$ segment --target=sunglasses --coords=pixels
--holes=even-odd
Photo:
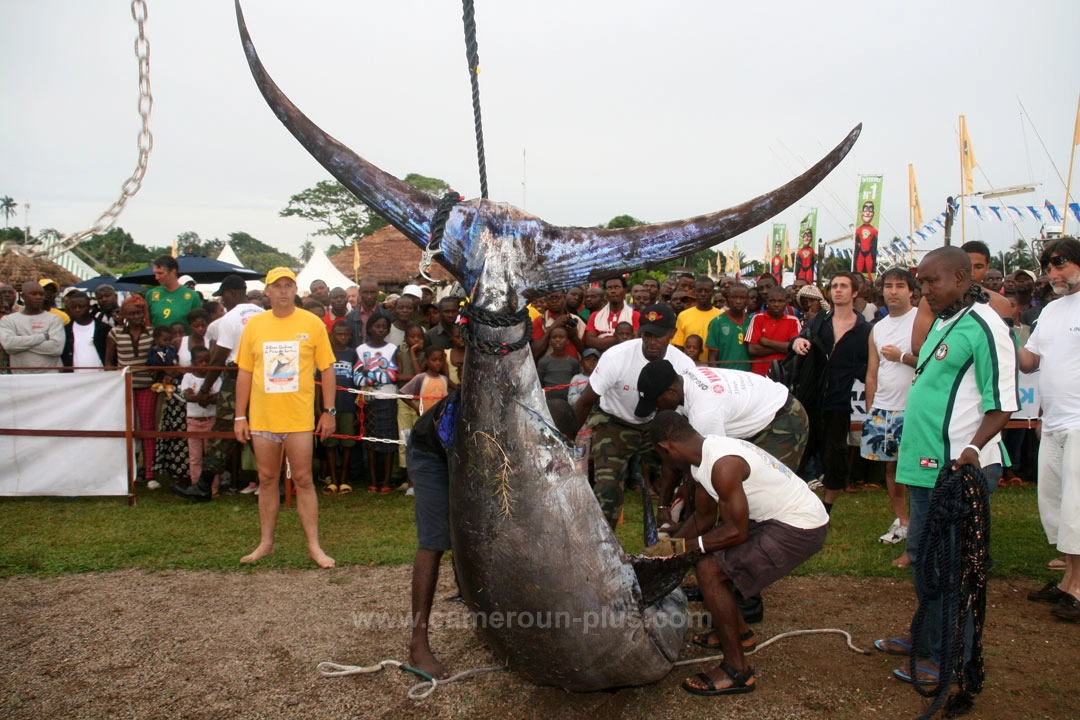
[[[1045,268],[1052,265],[1053,266],[1059,268],[1063,267],[1065,264],[1069,262],[1069,259],[1063,256],[1051,256],[1046,262],[1043,267]]]

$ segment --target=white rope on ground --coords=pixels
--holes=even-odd
[[[368,674],[380,671],[386,667],[398,668],[428,678],[410,687],[407,693],[408,698],[415,701],[426,699],[440,686],[452,683],[473,675],[509,670],[509,666],[492,666],[465,670],[445,679],[438,679],[430,676],[402,662],[390,659],[370,666],[355,666],[326,662],[319,663],[316,669],[323,677],[344,677],[359,674]]]
[[[778,634],[759,644],[753,650],[743,653],[748,657],[779,640],[790,637],[818,634],[842,634],[846,640],[848,648],[855,652],[868,656],[872,653],[868,650],[857,647],[853,644],[849,633],[843,630],[827,628],[828,629],[811,629],[791,631]],[[686,665],[715,661],[724,657],[720,654],[675,662],[674,667]]]

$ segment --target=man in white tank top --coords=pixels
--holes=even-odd
[[[682,682],[683,689],[695,695],[721,695],[752,692],[756,686],[753,669],[747,663],[743,649],[753,646],[753,636],[737,608],[734,588],[748,598],[784,576],[820,550],[828,532],[829,518],[822,503],[801,479],[772,456],[748,442],[730,437],[700,436],[685,417],[671,410],[663,410],[652,420],[651,439],[664,460],[691,472],[696,484],[694,513],[671,535],[690,552],[700,552],[695,568],[705,604],[715,621],[713,634],[694,639],[696,643],[721,648],[725,659],[711,672],[698,674]]]
[[[885,473],[889,496],[896,519],[879,541],[890,544],[898,543],[906,539],[908,522],[906,491],[904,485],[896,483],[897,453],[901,440],[904,412],[918,357],[912,351],[912,331],[917,312],[911,304],[913,277],[907,268],[895,267],[882,273],[884,299],[889,314],[875,324],[870,334],[866,384],[866,405],[868,411],[863,423],[861,454],[865,458],[886,463]],[[909,564],[906,552],[892,562],[894,566],[905,567]]]

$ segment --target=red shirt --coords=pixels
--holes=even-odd
[[[798,319],[792,316],[785,314],[778,320],[773,319],[767,312],[762,312],[753,316],[746,338],[745,343],[760,343],[760,338],[766,338],[773,341],[786,343],[798,335],[801,330],[801,325]],[[786,353],[773,353],[766,356],[755,357],[751,369],[754,373],[765,376],[773,360],[782,360],[786,357]]]

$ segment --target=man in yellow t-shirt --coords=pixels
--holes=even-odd
[[[314,427],[315,369],[320,371],[324,410],[316,427],[320,438],[324,440],[336,429],[334,355],[322,319],[308,312],[298,312],[294,302],[297,287],[294,271],[280,266],[266,275],[266,293],[272,304],[271,310],[251,317],[244,328],[238,349],[234,431],[239,442],[251,441],[256,458],[260,484],[259,503],[261,538],[257,548],[240,560],[244,563],[254,562],[273,553],[275,531],[280,502],[278,489],[282,452],[289,461],[297,499],[297,507],[311,558],[322,568],[332,568],[336,562],[320,548],[318,537],[318,505],[312,479],[312,431]]]
[[[687,308],[678,314],[675,335],[671,342],[678,347],[685,347],[687,338],[696,334],[702,341],[702,349],[697,359],[699,363],[708,360],[708,353],[705,347],[705,341],[708,335],[708,329],[710,322],[721,314],[720,310],[714,307],[712,303],[714,284],[709,276],[700,276],[695,280],[693,288],[696,300],[696,305]]]

